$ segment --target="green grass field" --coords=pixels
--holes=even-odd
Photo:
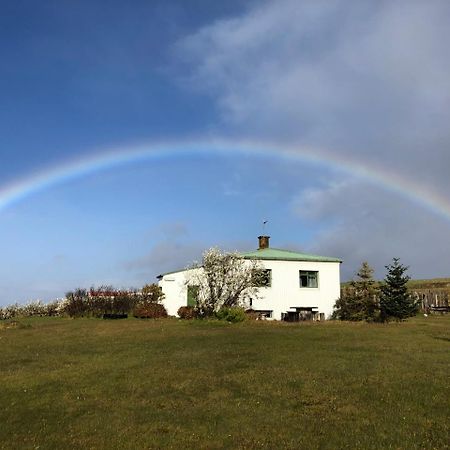
[[[253,322],[232,325],[219,322],[186,322],[170,319],[157,321],[132,319],[117,321],[51,318],[21,320],[18,324],[0,323],[0,447],[7,449],[102,449],[188,448],[197,449],[241,448],[368,449],[450,449],[450,316],[411,319],[404,323],[387,325],[337,322],[296,324]]]

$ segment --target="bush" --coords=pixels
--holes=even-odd
[[[141,290],[141,299],[144,301],[151,303],[160,303],[164,298],[164,294],[162,291],[161,287],[154,283],[150,284],[148,284],[144,286]]]
[[[139,318],[153,318],[151,319],[160,318],[165,318],[168,316],[165,308],[162,304],[154,303],[140,303],[135,306],[133,313],[134,317]]]
[[[239,307],[223,307],[216,313],[216,317],[220,320],[222,320],[233,323],[241,322],[245,320],[246,318],[246,314],[244,309]]]
[[[89,313],[88,296],[86,289],[77,289],[72,292],[68,292],[66,295],[66,301],[64,302],[63,313],[65,313],[71,317],[80,317],[84,316]]]
[[[183,306],[178,309],[177,313],[180,319],[184,319],[189,320],[196,318],[196,313],[194,307],[190,306]]]
[[[1,309],[0,310],[0,319],[5,320],[11,319],[20,316],[21,309],[19,305],[17,303],[13,305],[9,305]]]
[[[32,301],[24,305],[15,304],[6,306],[0,309],[0,320],[4,320],[16,318],[21,317],[29,317],[38,316],[42,317],[49,316],[57,316],[61,314],[61,308],[64,303],[60,300],[56,300],[52,302],[48,303],[44,303],[39,300],[35,301]]]

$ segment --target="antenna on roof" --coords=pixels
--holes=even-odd
[[[268,222],[268,220],[264,220],[263,223],[262,230],[263,228],[263,235],[265,231],[265,227]]]

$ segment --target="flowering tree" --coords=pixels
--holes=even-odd
[[[212,248],[204,252],[201,264],[194,265],[189,272],[188,278],[186,284],[191,287],[195,287],[196,305],[195,307],[199,316],[204,317],[212,316],[222,308],[236,307],[245,305],[248,299],[257,297],[257,289],[258,283],[256,279],[261,272],[258,262],[250,260],[245,260],[237,253],[226,253],[217,248]]]

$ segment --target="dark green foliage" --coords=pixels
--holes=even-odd
[[[340,320],[349,321],[362,320],[356,299],[352,288],[348,286],[341,288],[341,297],[335,302],[332,318]]]
[[[216,317],[220,320],[221,320],[233,323],[241,322],[245,320],[246,318],[245,310],[243,308],[237,307],[223,307],[216,313]]]
[[[191,306],[183,306],[178,309],[177,313],[180,319],[184,319],[188,320],[196,318],[196,315],[195,308]]]
[[[333,317],[340,320],[359,321],[376,321],[379,315],[378,306],[379,289],[376,282],[373,278],[373,270],[367,262],[363,262],[357,274],[357,279],[352,281],[349,286],[343,288],[341,294],[341,298],[336,301]]]
[[[389,265],[385,266],[388,272],[381,287],[380,306],[380,320],[384,322],[391,320],[401,321],[416,314],[418,310],[418,306],[408,291],[407,284],[410,278],[406,273],[408,267],[399,263],[399,258],[393,258],[393,262]]]
[[[146,318],[150,319],[163,318],[167,318],[167,312],[165,308],[162,304],[151,302],[146,303],[139,303],[134,309],[133,313],[134,317],[139,318]]]

